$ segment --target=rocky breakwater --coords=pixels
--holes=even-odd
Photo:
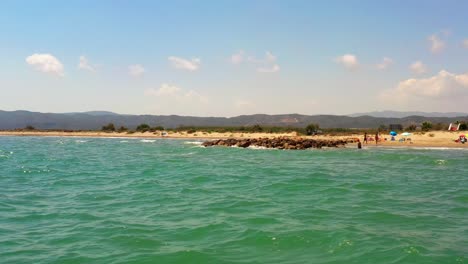
[[[342,147],[349,143],[354,143],[356,139],[352,139],[322,140],[317,139],[295,138],[269,138],[247,139],[237,139],[233,138],[225,139],[221,139],[202,142],[202,146],[209,147],[215,146],[238,147],[245,148],[253,146],[254,147],[260,147],[274,149],[304,150],[305,149],[315,148],[319,149],[325,147],[333,148]]]

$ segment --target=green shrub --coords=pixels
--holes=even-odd
[[[101,128],[102,131],[110,132],[115,131],[115,127],[113,123],[109,123],[109,124],[102,126],[102,130]]]
[[[411,131],[415,131],[417,128],[417,126],[413,124],[411,125],[406,128],[406,130]]]
[[[307,125],[305,129],[306,135],[313,135],[317,133],[319,128],[319,126],[320,125],[316,124],[310,123],[312,124]]]
[[[432,129],[432,127],[433,127],[431,122],[426,121],[422,123],[422,130],[424,131],[428,131]]]
[[[120,133],[123,132],[128,131],[128,128],[123,126],[120,126],[118,130],[116,130]]]
[[[152,128],[147,124],[143,123],[144,124],[139,124],[141,125],[137,126],[136,131],[140,132],[144,132],[143,133],[148,131]]]

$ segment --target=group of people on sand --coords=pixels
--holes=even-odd
[[[366,144],[368,144],[368,141],[373,140],[375,140],[376,146],[378,143],[380,139],[381,141],[381,137],[379,133],[380,132],[376,132],[375,136],[373,137],[375,138],[373,138],[369,136],[368,135],[366,131],[364,134],[364,138],[363,142]],[[359,149],[362,148],[362,144],[360,140],[358,138],[358,147]]]
[[[368,141],[373,140],[375,140],[375,143],[378,144],[378,143],[381,138],[379,132],[376,132],[375,136],[373,137],[375,138],[369,137],[367,133],[364,133],[364,140],[363,140],[365,144],[368,144]]]

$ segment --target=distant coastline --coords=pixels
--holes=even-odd
[[[210,133],[202,131],[169,131],[163,137],[162,132],[132,132],[134,133],[120,132],[86,131],[71,131],[67,132],[59,131],[0,131],[0,136],[9,136],[62,137],[90,137],[113,138],[155,138],[207,140],[216,139],[225,139],[229,138],[242,139],[275,138],[281,137],[296,138],[307,138],[323,140],[338,140],[357,139],[363,140],[363,134],[332,135],[328,134],[312,136],[305,136],[299,135],[295,132],[285,133],[270,133],[260,132],[256,133],[224,132],[226,133],[214,132]],[[362,145],[364,148],[369,147],[391,147],[404,148],[419,147],[452,148],[468,148],[468,144],[463,144],[455,142],[459,134],[468,134],[468,131],[457,131],[453,132],[447,131],[431,131],[422,133],[415,133],[410,136],[410,141],[399,142],[403,137],[397,136],[397,141],[391,141],[391,136],[387,135],[381,135],[383,139],[387,138],[387,140],[380,141],[377,145],[374,140]]]

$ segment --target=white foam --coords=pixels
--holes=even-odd
[[[79,143],[85,143],[89,141],[84,140],[77,140],[74,142]]]
[[[252,145],[246,148],[251,149],[260,150],[264,150],[271,149],[263,146],[252,146]]]
[[[204,143],[201,141],[185,141],[184,144],[198,145],[202,145]]]
[[[140,142],[151,143],[155,142],[156,140],[155,140],[144,139],[140,140]]]
[[[416,149],[433,150],[462,150],[467,151],[468,149],[468,148],[451,147],[415,147],[411,149]]]
[[[447,160],[436,160],[435,163],[437,163],[439,165],[445,165],[447,162]]]

